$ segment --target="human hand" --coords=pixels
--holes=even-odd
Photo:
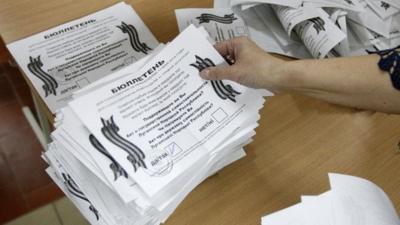
[[[358,108],[393,113],[400,113],[400,92],[396,89],[393,86],[387,72],[383,71],[376,65],[379,59],[377,55],[371,55],[355,57],[344,57],[318,60],[314,59],[300,60],[287,60],[283,57],[278,56],[266,53],[254,43],[246,38],[242,37],[219,43],[215,45],[216,50],[229,62],[233,65],[230,66],[222,65],[205,69],[199,74],[202,78],[210,80],[231,80],[250,87],[257,88],[264,88],[275,93],[284,92],[305,95],[333,103]]]
[[[202,71],[200,75],[203,79],[212,80],[231,80],[249,87],[258,88],[265,88],[274,92],[279,92],[281,88],[281,83],[286,61],[267,53],[257,46],[255,43],[244,37],[241,37],[218,43],[214,46],[219,53],[230,63],[233,65],[229,66],[222,66],[210,67]]]

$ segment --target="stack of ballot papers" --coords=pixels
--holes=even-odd
[[[64,106],[72,99],[72,93],[137,61],[151,53],[159,44],[156,39],[131,6],[122,2],[81,18],[55,27],[9,44],[7,47],[24,73],[53,114]]]
[[[317,196],[302,196],[300,203],[269,215],[262,218],[262,225],[400,225],[400,220],[392,203],[383,190],[373,183],[364,179],[352,176],[333,173],[329,175],[331,190]]]
[[[334,57],[364,55],[371,51],[383,50],[400,46],[400,1],[396,0],[286,0],[214,0],[214,8],[208,9],[177,9],[176,14],[179,28],[183,29],[191,23],[204,26],[213,38],[217,41],[227,40],[237,36],[247,36],[255,42],[266,51],[297,58],[327,58]]]
[[[222,56],[216,51],[211,43],[212,39],[204,29],[192,25],[187,28],[170,43],[156,47],[151,54],[113,74],[97,81],[75,93],[68,105],[57,112],[55,120],[55,131],[51,134],[53,141],[43,155],[49,166],[46,171],[91,224],[119,224],[146,225],[163,223],[191,191],[205,179],[231,163],[245,156],[243,147],[250,142],[259,119],[259,110],[263,107],[264,97],[259,90],[251,89],[229,81],[207,81],[200,78],[199,72],[207,67],[227,64]]]

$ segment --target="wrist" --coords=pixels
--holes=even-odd
[[[274,91],[278,93],[283,92],[292,92],[298,89],[301,89],[304,83],[304,67],[299,61],[301,60],[292,60],[288,61],[282,61],[279,66],[277,66],[275,71],[270,71],[273,79],[273,86]]]

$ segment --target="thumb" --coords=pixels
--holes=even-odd
[[[205,69],[200,72],[200,77],[207,80],[231,80],[236,81],[236,77],[238,77],[237,71],[233,68],[235,66],[217,66],[215,67],[210,67]]]

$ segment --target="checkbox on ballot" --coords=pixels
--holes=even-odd
[[[166,152],[170,153],[173,157],[174,156],[180,153],[181,151],[182,153],[182,149],[174,142],[173,142],[170,144],[165,148]]]
[[[221,122],[226,118],[227,118],[228,114],[221,108],[218,108],[213,114],[212,112],[212,116],[214,119],[215,120],[220,123]]]

